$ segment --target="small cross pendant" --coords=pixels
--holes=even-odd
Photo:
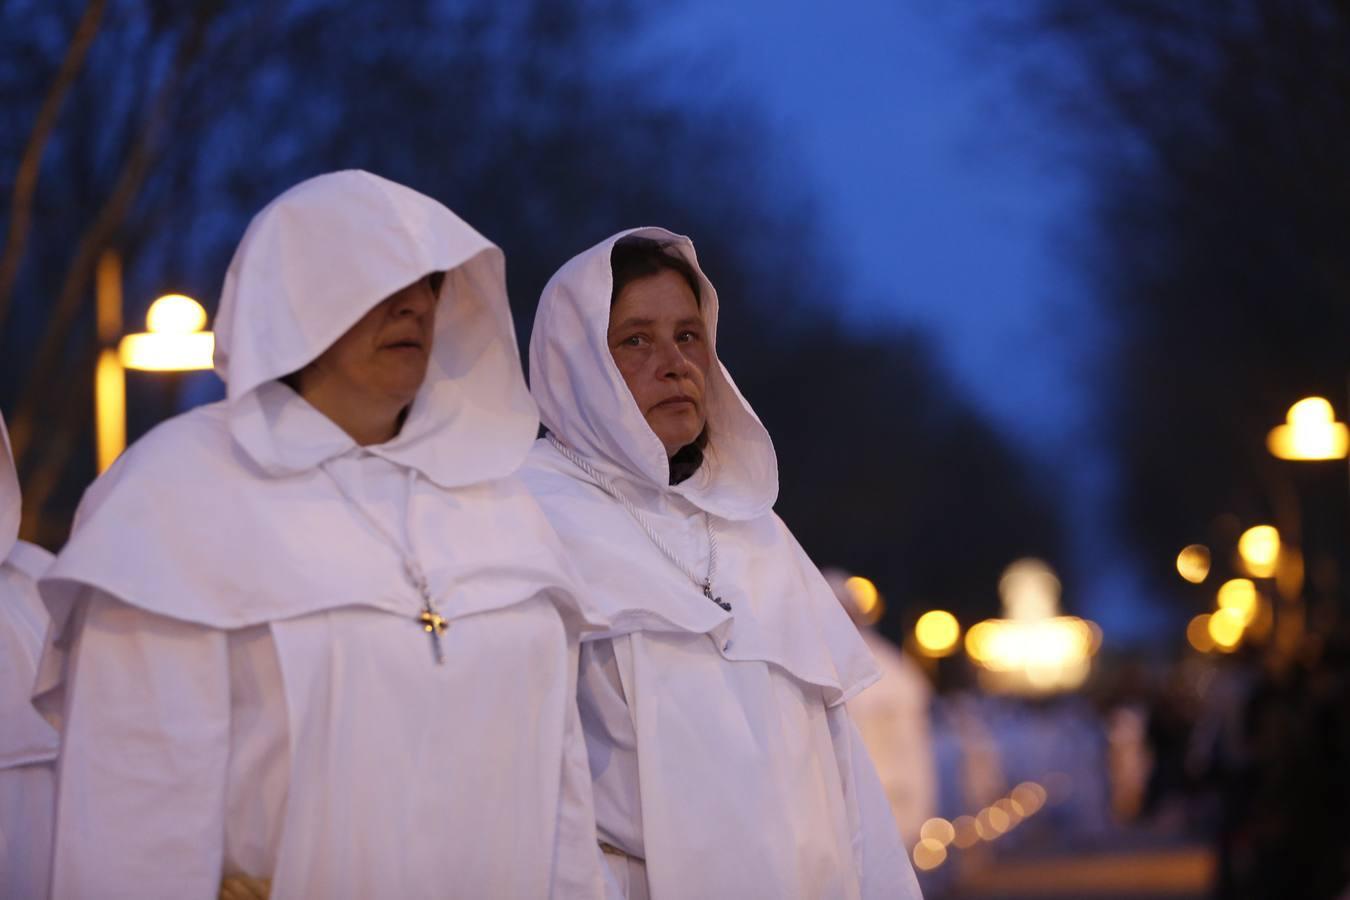
[[[703,585],[703,592],[706,597],[724,610],[730,612],[732,608],[730,602],[724,601],[719,597],[714,596],[710,582],[705,581]]]
[[[448,628],[448,621],[435,610],[428,601],[419,618],[423,628],[431,637],[433,653],[436,663],[443,664],[444,660],[440,637]]]

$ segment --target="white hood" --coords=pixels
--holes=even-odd
[[[708,446],[703,467],[693,476],[670,489],[712,514],[731,520],[751,519],[771,511],[778,495],[777,461],[769,435],[716,356],[718,295],[698,264],[692,241],[661,228],[645,227],[617,233],[567,262],[545,286],[536,315],[530,346],[530,384],[544,424],[558,439],[615,476],[664,489],[669,480],[668,458],[661,442],[647,424],[611,356],[607,336],[613,280],[610,259],[613,245],[623,237],[638,236],[666,242],[694,268],[700,282],[700,304],[714,361],[707,378]]]
[[[218,321],[216,368],[228,386],[226,400],[189,411],[158,426],[135,443],[84,494],[71,539],[42,584],[59,635],[84,585],[94,586],[136,607],[217,628],[245,627],[344,606],[369,606],[401,614],[421,604],[396,549],[341,492],[334,470],[366,471],[359,460],[377,456],[413,478],[362,501],[363,506],[387,505],[418,555],[443,614],[449,618],[512,605],[547,590],[571,602],[561,550],[537,506],[512,475],[533,444],[538,421],[519,366],[499,250],[438,202],[367,172],[347,171],[315,177],[286,192],[254,217],[227,272]],[[277,378],[304,366],[389,295],[433,271],[445,271],[428,371],[399,435],[387,443],[362,447]]]
[[[20,523],[22,498],[11,447],[3,415],[0,413],[0,562],[6,558],[17,540]]]
[[[313,360],[382,300],[431,272],[447,272],[437,307],[433,347],[426,377],[398,437],[379,448],[380,455],[416,469],[443,487],[466,485],[511,474],[527,453],[538,429],[535,408],[524,383],[506,293],[503,253],[442,204],[411,189],[366,172],[353,170],[317,176],[283,193],[252,220],[227,271],[216,321],[215,370],[226,384],[230,433],[265,471],[276,476],[308,468],[333,447],[316,448],[309,455],[277,445],[258,393]],[[473,439],[447,440],[450,430]]]

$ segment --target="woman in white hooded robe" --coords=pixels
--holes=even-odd
[[[919,897],[919,888],[865,749],[844,704],[879,676],[867,649],[825,581],[772,509],[778,492],[776,458],[769,436],[716,357],[717,293],[698,267],[691,241],[661,229],[644,228],[616,235],[569,261],[544,288],[529,347],[531,386],[549,435],[537,442],[521,475],[553,523],[610,630],[588,636],[582,647],[579,698],[594,785],[594,802],[610,894],[638,898],[850,898]]]
[[[60,744],[56,730],[35,711],[30,699],[48,619],[37,589],[37,580],[53,560],[50,552],[18,538],[21,504],[20,490],[4,419],[0,415],[0,898],[42,898],[47,894],[53,807],[53,765]]]
[[[538,418],[520,372],[499,250],[438,202],[364,171],[314,177],[281,195],[250,223],[227,273],[217,320],[216,370],[228,386],[226,399],[166,421],[127,451],[85,495],[73,535],[42,583],[55,638],[42,663],[37,700],[63,722],[65,739],[58,780],[53,897],[215,897],[223,877],[259,879],[274,898],[593,897],[601,886],[584,750],[573,696],[578,634],[599,621],[580,608],[556,536],[514,473],[535,438]]]

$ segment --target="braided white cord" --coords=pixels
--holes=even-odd
[[[694,569],[683,561],[654,529],[645,516],[609,479],[575,451],[558,440],[552,433],[547,433],[547,439],[566,459],[584,472],[606,493],[622,505],[641,527],[655,546],[701,590],[711,600],[726,608],[719,600],[714,599],[711,590],[716,571],[717,553],[716,537],[709,514],[703,513],[709,548],[709,558],[706,578],[700,578]]]

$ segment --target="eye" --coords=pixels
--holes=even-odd
[[[694,330],[685,330],[677,333],[677,341],[684,343],[690,343],[702,340],[702,334]]]
[[[633,334],[619,340],[615,346],[632,347],[639,347],[643,345],[645,341],[645,337],[640,334]]]

